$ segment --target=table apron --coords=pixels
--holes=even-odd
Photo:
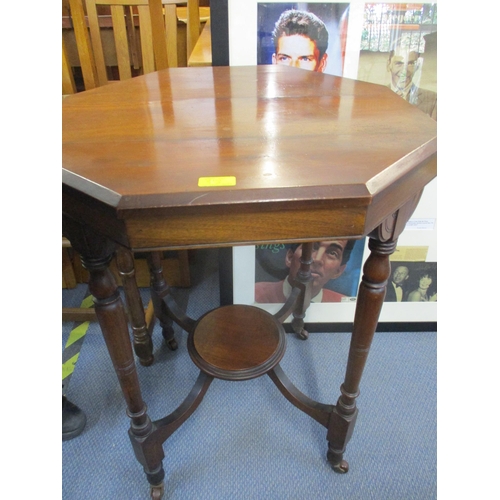
[[[184,248],[213,247],[257,244],[292,241],[316,241],[328,239],[355,238],[362,237],[365,226],[366,207],[359,207],[331,209],[324,208],[304,210],[260,211],[254,214],[244,213],[236,213],[216,214],[185,214],[179,215],[171,214],[143,217],[139,214],[124,221],[131,248],[135,250],[146,250],[160,247],[171,248]]]

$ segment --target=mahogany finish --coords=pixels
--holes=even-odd
[[[188,340],[189,353],[197,366],[206,373],[218,378],[229,380],[246,380],[266,374],[270,370],[281,360],[285,352],[285,334],[283,326],[272,315],[257,307],[240,305],[231,305],[218,308],[209,312],[200,319]]]
[[[163,488],[162,443],[195,411],[214,377],[242,380],[267,373],[289,402],[327,428],[328,460],[336,472],[347,472],[348,466],[343,456],[355,425],[360,381],[379,316],[390,271],[389,258],[426,185],[436,174],[436,122],[382,86],[282,66],[183,68],[165,70],[68,97],[63,101],[63,230],[88,269],[98,317],[125,399],[131,423],[129,434],[136,456],[146,472],[153,498],[161,498]],[[252,306],[229,306],[213,310],[196,322],[178,308],[161,272],[154,250],[269,243],[274,241],[307,242],[336,238],[360,238],[368,235],[371,253],[363,269],[345,378],[336,405],[314,402],[295,387],[278,364],[285,350],[282,321],[293,313],[293,328],[303,338],[308,338],[303,319],[311,295],[311,244],[304,244],[300,271],[289,299],[274,317]],[[166,338],[174,348],[172,320],[188,332],[188,349],[201,374],[187,398],[171,415],[153,422],[148,418],[137,378],[126,318],[113,278],[106,266],[117,247],[124,261],[130,251],[151,250],[152,298]],[[149,364],[151,352],[147,332],[134,331],[134,346],[142,364]],[[227,177],[235,177],[235,185],[220,185]],[[131,319],[132,327],[141,321],[139,310]],[[127,280],[135,279],[126,261]],[[208,188],[199,183],[200,178],[208,178]]]

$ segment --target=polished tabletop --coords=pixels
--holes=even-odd
[[[208,246],[275,241],[310,240],[330,236],[361,237],[377,226],[436,175],[436,122],[384,86],[282,66],[170,68],[70,96],[63,100],[63,191],[72,201],[62,207],[76,217],[79,203],[88,210],[93,209],[100,214],[102,230],[133,249],[155,248],[161,244],[170,247]]]

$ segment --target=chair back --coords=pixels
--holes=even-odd
[[[92,89],[98,86],[98,81],[96,67],[84,10],[83,0],[63,0],[63,15],[69,17],[71,25],[73,29],[76,43],[76,47],[82,73],[84,86],[86,90]],[[63,59],[62,63],[63,71],[63,94],[73,93],[76,92],[76,88],[68,54],[66,43],[63,36]]]
[[[199,4],[199,0],[187,0],[187,37],[186,41],[187,49],[187,60],[188,60],[193,50],[200,35],[201,29],[200,9]]]
[[[113,78],[109,78],[103,46],[102,30],[106,28],[112,28],[119,76],[120,80],[127,79],[140,74],[145,74],[169,67],[177,67],[177,33],[176,2],[172,0],[85,0],[93,52],[96,66],[99,85],[103,85]]]
[[[76,87],[73,74],[70,65],[65,42],[63,37],[62,42],[62,95],[72,94],[76,92]]]

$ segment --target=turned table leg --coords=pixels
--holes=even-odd
[[[142,301],[135,277],[135,273],[133,253],[129,250],[122,247],[118,247],[116,253],[117,266],[122,282],[125,294],[130,321],[132,328],[134,344],[134,350],[142,366],[150,366],[154,361],[152,340],[148,330]]]
[[[138,460],[142,464],[151,484],[158,485],[163,481],[164,473],[162,465],[163,453],[161,446],[153,450],[144,450],[140,444],[153,432],[152,423],[147,413],[146,406],[142,398],[130,340],[126,315],[114,278],[108,267],[112,255],[101,259],[93,259],[82,256],[82,264],[90,272],[89,289],[94,298],[96,314],[116,373],[127,405],[127,414],[131,419],[129,434]]]
[[[63,233],[71,242],[76,251],[80,254],[83,266],[90,272],[89,289],[94,299],[96,315],[127,406],[127,414],[131,420],[129,434],[136,457],[143,467],[152,488],[158,490],[162,487],[164,475],[162,460],[164,456],[161,444],[147,439],[154,432],[154,427],[147,413],[147,409],[142,397],[131,344],[126,313],[116,282],[109,268],[115,249],[113,243],[84,225],[63,216]]]
[[[390,265],[389,258],[396,248],[396,241],[381,242],[371,237],[369,241],[370,254],[364,266],[362,281],[359,288],[345,379],[341,387],[341,395],[330,417],[327,437],[329,444],[327,458],[335,471],[343,473],[348,471],[348,464],[343,458],[344,451],[353,431],[358,411],[356,407],[356,399],[359,394],[359,386],[384,299],[387,281],[390,275]]]
[[[306,340],[310,334],[304,329],[304,320],[306,312],[311,300],[311,287],[312,277],[310,268],[313,261],[312,254],[313,242],[302,243],[302,251],[300,259],[300,267],[294,282],[294,286],[300,288],[301,292],[293,312],[292,327],[294,331],[302,340]]]
[[[174,336],[173,321],[168,315],[163,299],[169,294],[169,287],[164,278],[161,259],[161,251],[149,252],[147,256],[151,279],[151,297],[153,304],[155,316],[158,318],[162,329],[162,335],[169,349],[175,350],[179,347]]]

